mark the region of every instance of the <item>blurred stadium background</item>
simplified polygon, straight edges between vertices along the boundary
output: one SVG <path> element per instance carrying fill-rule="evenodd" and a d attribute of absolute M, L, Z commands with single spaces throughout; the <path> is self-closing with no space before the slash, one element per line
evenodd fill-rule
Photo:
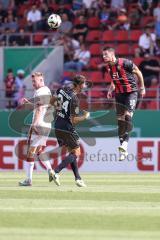
<path fill-rule="evenodd" d="M 1 239 L 20 239 L 21 235 L 25 239 L 76 239 L 159 239 L 160 203 L 160 194 L 159 190 L 160 178 L 157 174 L 160 170 L 160 130 L 159 125 L 160 111 L 160 2 L 155 0 L 19 0 L 0 0 L 0 117 L 1 121 L 0 140 L 0 198 L 1 206 L 0 231 Z M 23 173 L 16 170 L 23 170 L 23 161 L 26 157 L 24 151 L 26 144 L 26 138 L 27 126 L 31 121 L 30 109 L 16 109 L 22 97 L 31 97 L 33 92 L 29 75 L 34 71 L 44 71 L 46 83 L 54 93 L 59 86 L 71 84 L 74 73 L 80 73 L 86 76 L 93 84 L 92 88 L 79 96 L 81 100 L 81 108 L 91 112 L 91 119 L 78 126 L 78 130 L 81 137 L 81 144 L 82 154 L 78 161 L 80 169 L 88 186 L 85 190 L 77 189 L 70 173 L 65 173 L 62 177 L 64 185 L 60 190 L 46 183 L 46 176 L 38 171 L 35 173 L 34 187 L 30 189 L 18 189 L 17 182 L 23 177 Z M 101 50 L 104 45 L 115 47 L 118 57 L 126 57 L 133 60 L 143 73 L 146 89 L 146 96 L 140 100 L 134 118 L 134 126 L 129 145 L 129 158 L 123 162 L 118 162 L 118 152 L 117 125 L 114 110 L 114 100 L 106 100 L 107 90 L 111 80 L 105 70 L 101 56 Z M 54 167 L 65 153 L 58 151 L 53 131 L 46 148 Z M 60 14 L 62 21 L 61 27 L 57 30 L 49 29 L 46 18 L 52 13 Z M 44 167 L 36 161 L 36 169 L 42 171 Z"/>

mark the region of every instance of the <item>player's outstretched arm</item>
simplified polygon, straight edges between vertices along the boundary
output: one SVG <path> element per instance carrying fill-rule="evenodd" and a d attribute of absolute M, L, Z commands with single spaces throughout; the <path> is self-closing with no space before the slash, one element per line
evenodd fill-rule
<path fill-rule="evenodd" d="M 83 111 L 83 115 L 81 116 L 72 116 L 71 119 L 72 124 L 74 124 L 74 125 L 79 123 L 80 122 L 81 122 L 89 118 L 90 117 L 90 113 L 86 111 Z"/>
<path fill-rule="evenodd" d="M 133 72 L 137 77 L 140 83 L 140 94 L 142 98 L 144 96 L 146 92 L 145 89 L 143 76 L 141 72 L 137 66 L 134 66 L 133 71 Z"/>
<path fill-rule="evenodd" d="M 26 104 L 34 105 L 33 104 L 33 103 L 26 98 L 22 98 L 20 102 L 21 105 Z"/>

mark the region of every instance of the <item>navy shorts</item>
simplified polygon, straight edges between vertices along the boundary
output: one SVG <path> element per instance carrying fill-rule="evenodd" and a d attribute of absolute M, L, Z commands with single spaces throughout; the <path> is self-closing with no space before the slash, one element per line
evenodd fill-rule
<path fill-rule="evenodd" d="M 134 112 L 137 104 L 138 94 L 138 92 L 136 91 L 128 93 L 122 93 L 116 94 L 115 98 L 116 102 L 116 111 L 117 115 L 123 115 L 125 111 L 128 111 L 132 113 Z"/>
<path fill-rule="evenodd" d="M 71 131 L 64 130 L 60 129 L 55 129 L 55 133 L 58 143 L 60 147 L 65 146 L 71 148 L 69 149 L 74 149 L 79 147 L 79 136 L 77 132 L 75 130 Z"/>

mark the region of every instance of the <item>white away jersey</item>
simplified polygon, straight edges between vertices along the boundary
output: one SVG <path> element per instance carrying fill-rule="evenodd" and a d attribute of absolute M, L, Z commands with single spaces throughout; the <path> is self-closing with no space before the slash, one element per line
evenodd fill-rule
<path fill-rule="evenodd" d="M 45 86 L 38 89 L 34 92 L 34 106 L 33 117 L 32 122 L 35 116 L 36 108 L 39 106 L 43 107 L 42 108 L 42 112 L 39 119 L 38 125 L 44 127 L 51 128 L 51 123 L 53 120 L 53 113 L 54 109 L 51 105 L 50 103 L 51 95 L 50 89 L 46 86 Z"/>

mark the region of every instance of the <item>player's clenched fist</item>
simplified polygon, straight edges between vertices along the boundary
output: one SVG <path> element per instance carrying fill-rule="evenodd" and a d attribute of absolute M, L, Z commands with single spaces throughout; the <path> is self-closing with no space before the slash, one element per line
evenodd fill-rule
<path fill-rule="evenodd" d="M 108 99 L 112 98 L 112 92 L 110 91 L 108 91 L 107 96 Z"/>
<path fill-rule="evenodd" d="M 87 119 L 90 117 L 90 113 L 86 111 L 83 111 L 83 114 L 86 120 Z"/>

